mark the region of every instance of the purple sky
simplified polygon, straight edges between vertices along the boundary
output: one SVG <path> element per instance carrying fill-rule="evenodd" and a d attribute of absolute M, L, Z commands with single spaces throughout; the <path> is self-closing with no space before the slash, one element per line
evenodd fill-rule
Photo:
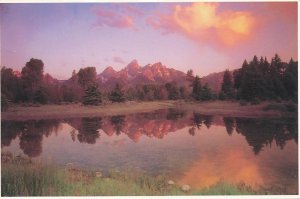
<path fill-rule="evenodd" d="M 193 69 L 196 74 L 203 76 L 211 73 L 240 67 L 244 59 L 252 59 L 253 55 L 266 56 L 270 60 L 275 53 L 279 54 L 283 61 L 287 61 L 292 57 L 298 61 L 297 43 L 297 2 L 283 3 L 121 3 L 91 3 L 27 4 L 0 4 L 1 24 L 1 66 L 11 67 L 16 70 L 20 70 L 30 58 L 42 59 L 45 65 L 44 70 L 59 79 L 66 79 L 70 77 L 73 70 L 78 71 L 80 67 L 95 66 L 98 74 L 108 66 L 113 66 L 117 71 L 127 65 L 131 60 L 136 59 L 142 66 L 160 61 L 165 65 L 185 72 L 189 69 Z"/>

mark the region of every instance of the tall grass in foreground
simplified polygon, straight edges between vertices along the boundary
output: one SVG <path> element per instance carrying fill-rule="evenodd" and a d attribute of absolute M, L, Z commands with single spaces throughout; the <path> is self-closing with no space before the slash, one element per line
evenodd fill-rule
<path fill-rule="evenodd" d="M 179 185 L 170 185 L 167 183 L 168 179 L 164 176 L 159 176 L 153 177 L 142 173 L 128 172 L 122 172 L 112 171 L 105 177 L 97 177 L 94 171 L 86 171 L 72 167 L 67 168 L 57 166 L 53 164 L 33 163 L 29 161 L 21 161 L 16 158 L 12 158 L 10 161 L 2 163 L 1 178 L 1 196 L 96 196 L 119 195 L 229 195 L 234 194 L 238 195 L 247 194 L 256 194 L 250 187 L 235 186 L 224 183 L 218 183 L 212 187 L 200 190 L 196 190 L 192 189 L 186 192 L 182 191 Z"/>

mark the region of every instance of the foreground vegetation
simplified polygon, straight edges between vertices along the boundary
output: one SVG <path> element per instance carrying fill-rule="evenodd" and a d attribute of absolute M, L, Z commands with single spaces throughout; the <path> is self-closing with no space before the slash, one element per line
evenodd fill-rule
<path fill-rule="evenodd" d="M 80 169 L 70 164 L 64 167 L 60 167 L 53 164 L 44 164 L 40 162 L 34 162 L 22 157 L 12 157 L 11 154 L 2 154 L 1 185 L 1 196 L 92 196 L 123 195 L 242 195 L 257 194 L 252 188 L 244 185 L 245 184 L 233 185 L 224 182 L 220 182 L 208 188 L 199 190 L 193 188 L 183 191 L 180 185 L 170 183 L 166 176 L 157 176 L 153 177 L 143 173 L 129 172 L 123 173 L 116 171 L 110 171 L 105 177 L 100 171 L 88 171 Z"/>
<path fill-rule="evenodd" d="M 172 108 L 183 110 L 195 111 L 202 114 L 213 115 L 217 115 L 237 117 L 270 117 L 297 116 L 297 105 L 292 102 L 264 102 L 259 104 L 253 105 L 249 103 L 241 103 L 237 101 L 212 101 L 200 102 L 177 100 L 178 101 L 168 100 L 165 101 L 156 101 L 146 102 L 128 101 L 124 103 L 103 103 L 99 106 L 84 106 L 77 103 L 71 103 L 60 105 L 44 105 L 32 104 L 14 105 L 7 111 L 1 113 L 2 120 L 16 120 L 39 119 L 61 118 L 72 117 L 85 117 L 108 116 L 136 113 L 147 112 L 161 109 Z"/>

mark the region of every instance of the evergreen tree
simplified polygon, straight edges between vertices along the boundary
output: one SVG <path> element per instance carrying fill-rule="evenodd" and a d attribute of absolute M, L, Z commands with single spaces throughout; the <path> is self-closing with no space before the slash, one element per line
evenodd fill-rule
<path fill-rule="evenodd" d="M 223 97 L 221 98 L 228 99 L 233 99 L 234 97 L 234 91 L 233 87 L 232 76 L 229 70 L 226 70 L 224 73 L 222 85 L 221 89 L 220 98 L 222 94 Z"/>
<path fill-rule="evenodd" d="M 177 86 L 176 82 L 168 82 L 170 83 L 166 83 L 165 86 L 166 89 L 168 93 L 168 99 L 172 100 L 176 100 L 179 99 L 180 96 L 178 87 Z"/>
<path fill-rule="evenodd" d="M 186 79 L 188 83 L 189 86 L 192 86 L 194 78 L 195 78 L 193 72 L 193 70 L 189 69 L 187 72 Z"/>
<path fill-rule="evenodd" d="M 83 104 L 86 105 L 98 105 L 102 102 L 101 95 L 100 91 L 98 89 L 98 85 L 96 84 L 90 84 L 85 90 L 85 95 L 83 97 Z"/>
<path fill-rule="evenodd" d="M 201 92 L 202 88 L 199 76 L 196 76 L 194 79 L 193 84 L 192 97 L 196 100 L 198 101 L 201 100 Z"/>
<path fill-rule="evenodd" d="M 109 99 L 113 102 L 124 102 L 125 100 L 125 96 L 119 84 L 120 83 L 117 83 L 114 90 L 111 93 L 109 97 Z"/>
<path fill-rule="evenodd" d="M 288 99 L 295 98 L 297 91 L 297 83 L 298 79 L 297 72 L 297 65 L 292 59 L 289 64 L 282 62 L 278 54 L 276 54 L 272 59 L 271 65 L 266 58 L 261 58 L 259 62 L 258 59 L 255 55 L 253 59 L 249 64 L 245 60 L 241 68 L 233 72 L 234 80 L 234 86 L 237 90 L 237 99 L 243 99 L 249 101 L 260 99 Z"/>
<path fill-rule="evenodd" d="M 287 94 L 287 96 L 295 101 L 297 101 L 298 95 L 298 63 L 293 61 L 292 57 L 291 59 L 284 74 L 284 83 Z"/>
<path fill-rule="evenodd" d="M 207 83 L 206 83 L 203 88 L 200 95 L 200 99 L 204 101 L 209 100 L 212 98 L 212 94 L 211 90 L 208 85 Z"/>
<path fill-rule="evenodd" d="M 275 56 L 272 60 L 270 67 L 270 74 L 274 90 L 273 89 L 274 95 L 275 99 L 276 98 L 280 97 L 282 99 L 286 98 L 287 94 L 284 86 L 283 79 L 283 75 L 285 70 L 285 66 L 283 62 L 281 60 L 279 56 L 280 55 L 275 54 Z"/>

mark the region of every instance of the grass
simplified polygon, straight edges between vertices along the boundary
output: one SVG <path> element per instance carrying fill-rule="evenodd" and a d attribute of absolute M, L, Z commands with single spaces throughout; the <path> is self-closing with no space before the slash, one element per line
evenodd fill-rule
<path fill-rule="evenodd" d="M 34 107 L 22 106 L 18 105 L 12 106 L 5 112 L 1 112 L 2 120 L 7 120 L 38 119 L 62 118 L 71 117 L 88 117 L 114 115 L 127 114 L 134 113 L 147 112 L 165 108 L 172 108 L 174 104 L 170 101 L 164 101 L 142 102 L 137 102 L 131 101 L 123 103 L 116 103 L 102 104 L 99 106 L 84 106 L 80 104 L 54 105 L 43 105 Z"/>
<path fill-rule="evenodd" d="M 10 107 L 8 111 L 1 113 L 2 120 L 17 120 L 40 119 L 65 118 L 70 117 L 83 117 L 110 116 L 116 115 L 146 112 L 168 108 L 177 108 L 179 109 L 195 111 L 202 114 L 227 116 L 236 117 L 279 117 L 295 113 L 283 111 L 282 109 L 266 108 L 271 102 L 263 102 L 257 105 L 247 105 L 241 106 L 236 100 L 235 102 L 229 101 L 218 101 L 196 102 L 191 101 L 187 102 L 182 100 L 174 101 L 166 100 L 168 101 L 156 101 L 142 102 L 130 101 L 123 103 L 108 103 L 97 106 L 84 106 L 80 104 L 51 105 L 31 106 L 27 106 L 15 105 Z"/>
<path fill-rule="evenodd" d="M 228 183 L 220 181 L 221 182 L 219 182 L 212 186 L 211 187 L 200 190 L 193 191 L 193 195 L 252 195 L 256 193 L 257 194 L 251 187 L 246 185 L 242 183 L 238 184 L 234 186 Z"/>
<path fill-rule="evenodd" d="M 1 196 L 111 196 L 140 195 L 232 195 L 257 194 L 250 187 L 230 185 L 224 182 L 220 182 L 213 186 L 201 190 L 193 189 L 193 188 L 188 191 L 182 191 L 179 185 L 172 185 L 168 184 L 168 178 L 162 175 L 153 177 L 143 173 L 110 171 L 107 176 L 97 177 L 94 171 L 90 171 L 82 170 L 73 166 L 62 167 L 52 164 L 44 164 L 40 162 L 33 162 L 21 157 L 10 157 L 6 154 L 2 154 L 1 187 Z"/>

